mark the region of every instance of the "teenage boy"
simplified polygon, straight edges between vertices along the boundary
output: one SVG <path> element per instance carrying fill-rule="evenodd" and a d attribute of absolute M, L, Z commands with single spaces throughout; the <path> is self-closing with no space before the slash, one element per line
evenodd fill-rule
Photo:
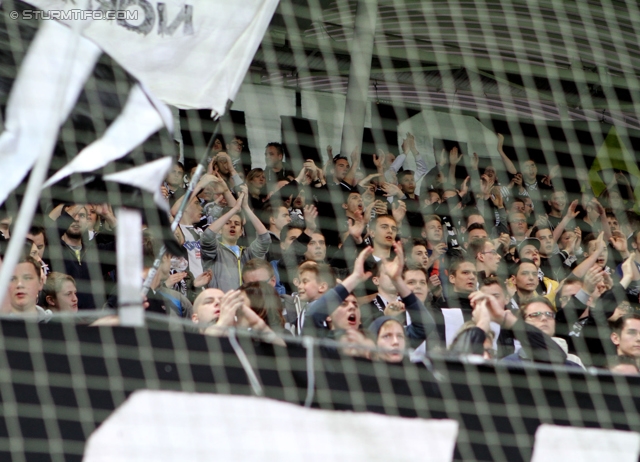
<path fill-rule="evenodd" d="M 243 184 L 241 188 L 242 192 L 235 206 L 225 213 L 211 224 L 203 234 L 201 240 L 202 259 L 204 268 L 212 270 L 212 277 L 209 287 L 221 289 L 225 292 L 237 289 L 241 284 L 241 273 L 243 264 L 254 258 L 265 258 L 268 251 L 271 240 L 269 232 L 249 206 L 247 188 Z M 238 245 L 238 240 L 243 233 L 243 221 L 241 209 L 255 228 L 257 236 L 247 249 Z"/>

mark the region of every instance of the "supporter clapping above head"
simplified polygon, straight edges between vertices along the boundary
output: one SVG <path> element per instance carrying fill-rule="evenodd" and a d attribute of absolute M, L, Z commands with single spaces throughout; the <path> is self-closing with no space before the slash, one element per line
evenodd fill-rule
<path fill-rule="evenodd" d="M 204 267 L 212 270 L 212 279 L 208 287 L 217 287 L 224 291 L 232 290 L 240 286 L 240 276 L 239 271 L 244 263 L 253 258 L 264 258 L 268 251 L 271 239 L 268 231 L 248 205 L 248 197 L 246 187 L 241 187 L 242 191 L 236 205 L 211 224 L 203 234 L 201 240 L 202 255 Z M 257 236 L 248 248 L 240 247 L 237 242 L 243 231 L 243 218 L 240 212 L 241 209 L 255 228 Z"/>
<path fill-rule="evenodd" d="M 292 275 L 298 265 L 304 261 L 313 261 L 319 263 L 325 263 L 327 255 L 327 241 L 324 236 L 317 227 L 317 211 L 314 206 L 305 206 L 305 221 L 306 227 L 302 233 L 288 245 L 286 250 L 282 254 L 282 260 L 278 267 L 280 268 L 284 267 Z"/>

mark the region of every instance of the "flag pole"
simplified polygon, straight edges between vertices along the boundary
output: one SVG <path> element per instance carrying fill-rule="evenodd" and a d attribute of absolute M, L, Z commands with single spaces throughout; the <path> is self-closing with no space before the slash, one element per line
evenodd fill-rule
<path fill-rule="evenodd" d="M 214 130 L 208 142 L 207 146 L 193 175 L 190 181 L 174 220 L 171 225 L 172 234 L 176 230 L 198 182 L 207 167 L 209 154 L 217 136 L 220 133 L 221 115 L 215 120 Z M 166 252 L 166 247 L 163 245 L 156 256 L 152 267 L 149 271 L 142 288 L 142 293 L 143 297 L 147 295 L 153 280 L 160 266 L 163 257 Z M 232 104 L 232 100 L 228 100 L 223 115 L 228 113 Z"/>

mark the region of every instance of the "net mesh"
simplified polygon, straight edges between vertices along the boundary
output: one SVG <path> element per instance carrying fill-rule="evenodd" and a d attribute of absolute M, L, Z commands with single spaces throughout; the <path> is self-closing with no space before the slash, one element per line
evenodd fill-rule
<path fill-rule="evenodd" d="M 564 206 L 578 199 L 582 218 L 592 213 L 594 196 L 617 222 L 624 239 L 637 229 L 640 129 L 637 110 L 640 64 L 640 8 L 635 1 L 435 1 L 389 0 L 346 2 L 281 0 L 231 109 L 219 120 L 222 150 L 240 149 L 237 171 L 248 176 L 253 168 L 266 169 L 265 146 L 274 141 L 283 143 L 286 165 L 295 178 L 311 158 L 329 177 L 335 154 L 359 161 L 358 181 L 377 173 L 375 154 L 398 159 L 411 132 L 419 155 L 408 153 L 403 169 L 419 172 L 423 161 L 429 174 L 417 179 L 416 191 L 423 200 L 434 191 L 485 188 L 487 171 L 494 171 L 496 188 L 486 190 L 487 196 L 500 196 L 508 210 L 525 189 L 534 211 L 525 216 L 531 226 L 541 217 L 554 215 L 554 192 L 567 192 Z M 510 368 L 503 363 L 456 357 L 433 351 L 397 365 L 362 358 L 367 346 L 355 351 L 331 339 L 286 336 L 286 348 L 273 345 L 254 333 L 231 330 L 218 337 L 202 336 L 181 308 L 178 316 L 147 315 L 145 328 L 87 327 L 88 323 L 116 312 L 83 310 L 77 315 L 55 315 L 52 322 L 41 324 L 4 319 L 0 323 L 0 396 L 4 407 L 0 420 L 0 453 L 5 460 L 81 460 L 88 437 L 136 389 L 154 389 L 261 396 L 321 409 L 365 411 L 405 417 L 456 419 L 460 424 L 454 455 L 455 460 L 531 460 L 536 429 L 542 424 L 638 431 L 638 376 L 617 376 L 591 366 L 603 366 L 613 352 L 606 318 L 583 330 L 604 343 L 599 352 L 578 340 L 573 344 L 588 370 L 536 363 Z M 96 185 L 96 178 L 169 155 L 182 162 L 187 180 L 205 152 L 217 126 L 209 110 L 174 110 L 177 132 L 159 131 L 128 155 L 89 175 L 77 175 L 42 191 L 34 225 L 47 228 L 47 261 L 52 272 L 65 272 L 66 248 L 49 213 L 60 204 L 109 204 L 113 210 L 136 201 L 153 236 L 170 239 L 169 223 L 150 197 L 109 185 Z M 108 55 L 102 54 L 68 119 L 61 126 L 48 176 L 52 175 L 103 134 L 123 110 L 135 80 Z M 28 3 L 4 0 L 0 8 L 0 102 L 3 122 L 12 85 L 41 21 L 23 19 Z M 116 255 L 108 245 L 115 231 L 101 215 L 94 229 L 105 245 L 88 249 L 80 258 L 85 277 L 76 279 L 77 291 L 91 297 L 82 308 L 116 308 Z M 347 227 L 338 219 L 349 198 L 340 192 L 317 190 L 305 199 L 315 202 L 328 247 L 335 246 Z M 2 205 L 0 229 L 8 237 L 7 219 L 18 216 L 27 180 Z M 625 313 L 638 309 L 634 282 L 624 294 L 598 305 L 608 312 L 619 306 Z M 424 226 L 423 210 L 409 210 L 401 232 L 404 238 L 419 238 Z M 285 187 L 271 199 L 295 199 L 301 191 Z M 337 269 L 341 278 L 348 276 L 354 262 L 345 256 Z M 203 209 L 210 221 L 223 212 L 213 203 Z M 461 225 L 475 204 L 465 203 L 465 211 L 452 216 Z M 616 288 L 625 251 L 622 260 L 611 260 Z M 450 151 L 457 146 L 461 158 L 452 167 Z M 294 276 L 289 273 L 289 293 L 295 290 Z M 434 175 L 440 167 L 444 184 Z M 396 183 L 394 171 L 385 180 Z M 253 206 L 265 198 L 257 193 Z M 635 250 L 633 238 L 626 249 Z"/>

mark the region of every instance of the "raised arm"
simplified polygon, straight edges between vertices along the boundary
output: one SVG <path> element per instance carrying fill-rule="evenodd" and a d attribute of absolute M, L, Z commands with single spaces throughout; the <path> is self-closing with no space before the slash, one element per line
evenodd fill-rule
<path fill-rule="evenodd" d="M 357 145 L 353 151 L 352 150 L 351 157 L 351 166 L 344 179 L 344 182 L 355 187 L 356 183 L 355 175 L 359 168 L 360 164 L 360 149 Z"/>
<path fill-rule="evenodd" d="M 598 212 L 600 216 L 600 219 L 605 242 L 608 242 L 612 235 L 608 220 L 607 220 L 605 208 L 594 198 L 592 201 L 596 206 L 598 208 Z"/>
<path fill-rule="evenodd" d="M 601 232 L 598 237 L 596 241 L 596 250 L 584 260 L 575 268 L 573 269 L 572 274 L 581 279 L 585 276 L 587 272 L 591 267 L 595 265 L 597 260 L 606 247 L 604 240 L 604 232 Z"/>
<path fill-rule="evenodd" d="M 245 193 L 241 193 L 235 205 L 226 213 L 210 224 L 207 229 L 217 234 L 229 220 L 240 211 L 244 198 L 246 195 Z"/>
<path fill-rule="evenodd" d="M 364 270 L 364 263 L 367 257 L 373 253 L 373 247 L 366 247 L 358 256 L 354 264 L 354 271 L 340 284 L 326 292 L 321 298 L 311 303 L 306 311 L 304 327 L 306 331 L 313 328 L 322 328 L 326 319 L 347 297 L 354 289 L 358 285 L 364 282 L 370 278 L 372 273 Z"/>
<path fill-rule="evenodd" d="M 564 231 L 569 222 L 577 216 L 580 213 L 575 211 L 578 204 L 578 200 L 573 200 L 569 206 L 565 215 L 559 223 L 553 230 L 553 236 L 554 242 L 558 242 Z"/>
<path fill-rule="evenodd" d="M 513 175 L 515 175 L 518 173 L 516 168 L 512 161 L 507 157 L 503 150 L 504 138 L 503 134 L 497 133 L 498 141 L 497 149 L 503 161 L 507 171 L 508 172 Z"/>
<path fill-rule="evenodd" d="M 249 195 L 247 186 L 243 184 L 239 187 L 241 192 L 242 200 L 238 200 L 241 204 L 242 209 L 246 217 L 251 223 L 255 229 L 257 235 L 263 235 L 269 232 L 261 221 L 255 214 L 251 208 L 248 199 Z"/>
<path fill-rule="evenodd" d="M 449 173 L 448 180 L 451 184 L 456 185 L 455 173 L 457 164 L 461 160 L 462 156 L 459 152 L 457 146 L 453 147 L 449 154 Z"/>
<path fill-rule="evenodd" d="M 411 315 L 412 324 L 407 327 L 407 334 L 414 339 L 426 339 L 427 335 L 435 329 L 435 321 L 422 302 L 413 293 L 402 277 L 403 270 L 405 261 L 403 248 L 401 242 L 397 242 L 393 245 L 396 256 L 393 261 L 385 261 L 383 264 L 385 269 L 398 293 L 401 297 L 407 311 Z"/>

